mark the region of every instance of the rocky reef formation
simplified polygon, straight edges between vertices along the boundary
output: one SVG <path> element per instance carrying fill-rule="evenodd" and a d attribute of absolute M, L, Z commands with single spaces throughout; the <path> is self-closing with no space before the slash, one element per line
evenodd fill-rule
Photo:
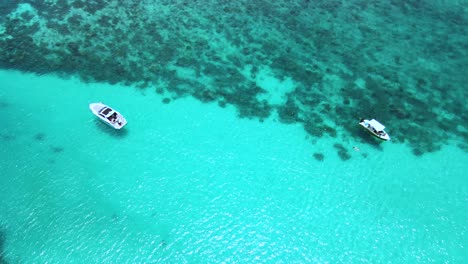
<path fill-rule="evenodd" d="M 282 123 L 300 123 L 314 141 L 323 136 L 336 138 L 336 148 L 343 161 L 350 158 L 341 142 L 347 142 L 351 137 L 363 142 L 374 142 L 356 125 L 360 117 L 376 118 L 388 126 L 393 141 L 409 143 L 415 155 L 435 151 L 445 144 L 455 144 L 468 152 L 468 113 L 465 101 L 467 97 L 466 79 L 468 35 L 467 7 L 460 3 L 448 7 L 424 1 L 346 1 L 331 0 L 323 1 L 198 1 L 172 0 L 152 1 L 54 0 L 42 1 L 36 0 L 0 2 L 0 67 L 44 74 L 77 75 L 84 81 L 120 83 L 154 91 L 165 96 L 165 103 L 184 96 L 192 96 L 203 102 L 216 102 L 221 108 L 231 104 L 237 108 L 240 117 L 262 120 L 273 115 Z"/>

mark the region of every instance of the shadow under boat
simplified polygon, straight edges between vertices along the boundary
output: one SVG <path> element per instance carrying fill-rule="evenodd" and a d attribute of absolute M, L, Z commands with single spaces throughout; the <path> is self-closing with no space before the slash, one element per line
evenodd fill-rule
<path fill-rule="evenodd" d="M 355 134 L 359 139 L 360 142 L 370 145 L 374 148 L 378 149 L 379 150 L 383 150 L 382 146 L 381 145 L 384 141 L 374 138 L 376 137 L 370 136 L 369 137 L 369 133 L 366 131 L 362 129 L 356 129 Z"/>
<path fill-rule="evenodd" d="M 96 119 L 93 121 L 98 129 L 107 134 L 116 138 L 125 138 L 128 134 L 129 133 L 127 128 L 121 129 L 120 130 L 116 129 L 113 128 L 108 125 L 97 119 Z"/>

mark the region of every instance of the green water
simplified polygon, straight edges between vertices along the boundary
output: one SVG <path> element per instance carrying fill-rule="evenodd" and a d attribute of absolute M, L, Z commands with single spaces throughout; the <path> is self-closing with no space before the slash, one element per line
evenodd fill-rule
<path fill-rule="evenodd" d="M 448 145 L 438 152 L 420 157 L 414 156 L 405 145 L 386 142 L 382 150 L 357 142 L 346 142 L 357 147 L 359 151 L 351 150 L 352 158 L 344 163 L 336 153 L 332 137 L 313 144 L 300 126 L 284 125 L 272 119 L 261 122 L 238 118 L 234 109 L 220 108 L 215 104 L 202 104 L 192 99 L 182 99 L 165 105 L 159 96 L 133 88 L 98 84 L 83 84 L 75 79 L 63 80 L 53 77 L 2 71 L 0 77 L 3 81 L 0 95 L 2 120 L 0 206 L 3 241 L 3 259 L 12 263 L 104 263 L 155 263 L 283 262 L 292 263 L 382 262 L 413 263 L 441 262 L 460 263 L 466 259 L 466 175 L 468 156 L 457 148 Z M 125 130 L 116 132 L 96 120 L 87 107 L 88 103 L 104 99 L 126 116 L 129 122 Z M 312 157 L 315 152 L 324 153 L 325 157 L 321 162 Z"/>

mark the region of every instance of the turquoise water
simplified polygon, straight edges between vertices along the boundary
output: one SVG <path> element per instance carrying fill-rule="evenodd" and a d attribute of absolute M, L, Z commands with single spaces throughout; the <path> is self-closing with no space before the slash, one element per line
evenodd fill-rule
<path fill-rule="evenodd" d="M 188 98 L 168 104 L 159 103 L 158 95 L 142 93 L 134 88 L 97 84 L 83 84 L 76 79 L 62 80 L 57 78 L 2 71 L 2 124 L 1 159 L 2 174 L 0 188 L 3 243 L 3 258 L 12 263 L 72 262 L 87 263 L 143 262 L 198 263 L 239 262 L 387 262 L 462 262 L 466 257 L 466 174 L 468 158 L 459 148 L 448 146 L 438 152 L 420 157 L 413 155 L 407 146 L 390 142 L 380 151 L 369 145 L 353 142 L 361 151 L 352 151 L 351 161 L 343 162 L 336 153 L 331 138 L 314 144 L 306 139 L 307 135 L 301 127 L 281 124 L 272 120 L 262 122 L 238 118 L 233 108 L 223 109 L 214 104 L 203 104 Z M 117 107 L 130 119 L 127 128 L 119 134 L 97 121 L 87 108 L 87 103 L 101 99 Z M 322 162 L 313 159 L 314 152 L 321 152 L 326 156 Z"/>
<path fill-rule="evenodd" d="M 463 263 L 467 262 L 468 141 L 465 80 L 468 6 L 462 1 L 377 1 L 370 3 L 359 1 L 238 1 L 226 3 L 219 1 L 54 1 L 2 1 L 0 5 L 0 119 L 0 263 L 319 263 Z M 128 124 L 121 132 L 109 128 L 90 113 L 88 104 L 99 100 L 114 107 L 127 117 Z M 358 126 L 359 117 L 376 118 L 387 126 L 392 142 L 378 142 Z"/>

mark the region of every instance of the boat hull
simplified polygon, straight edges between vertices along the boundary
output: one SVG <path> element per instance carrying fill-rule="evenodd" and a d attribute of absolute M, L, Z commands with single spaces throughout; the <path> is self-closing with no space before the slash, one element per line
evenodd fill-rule
<path fill-rule="evenodd" d="M 93 114 L 99 118 L 102 121 L 108 125 L 115 129 L 120 129 L 124 127 L 127 123 L 126 119 L 119 112 L 104 104 L 99 102 L 100 103 L 93 103 L 89 104 L 89 108 Z M 105 109 L 107 113 L 108 112 L 112 114 L 115 119 L 114 120 L 114 121 L 109 120 L 109 117 L 104 116 L 102 112 Z"/>
<path fill-rule="evenodd" d="M 367 126 L 365 121 L 369 121 L 367 120 L 365 120 L 359 123 L 362 127 L 363 127 L 371 134 L 377 138 L 381 140 L 388 141 L 390 140 L 390 136 L 385 132 L 383 134 L 379 134 L 374 131 L 371 126 L 368 125 Z"/>

